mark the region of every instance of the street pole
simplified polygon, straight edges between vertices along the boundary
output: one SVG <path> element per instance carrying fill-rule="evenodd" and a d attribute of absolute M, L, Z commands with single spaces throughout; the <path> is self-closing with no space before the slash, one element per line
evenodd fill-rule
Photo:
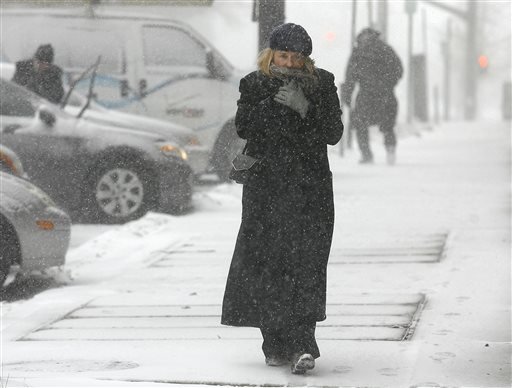
<path fill-rule="evenodd" d="M 368 27 L 373 27 L 373 0 L 367 0 L 368 12 Z"/>
<path fill-rule="evenodd" d="M 466 38 L 465 78 L 464 117 L 468 120 L 474 120 L 477 112 L 477 101 L 476 96 L 477 92 L 476 67 L 476 34 L 477 28 L 476 23 L 477 1 L 473 0 L 467 0 L 467 4 L 466 11 L 462 11 L 449 5 L 432 0 L 421 0 L 430 5 L 438 8 L 457 16 L 465 22 L 467 31 Z M 407 3 L 412 0 L 406 0 Z"/>
<path fill-rule="evenodd" d="M 253 19 L 254 20 L 259 22 L 259 32 L 258 51 L 263 50 L 266 46 L 268 37 L 273 29 L 277 26 L 284 23 L 285 19 L 285 0 L 254 0 Z"/>
<path fill-rule="evenodd" d="M 406 10 L 408 14 L 408 60 L 407 58 L 408 64 L 407 93 L 407 114 L 406 121 L 409 125 L 412 121 L 414 101 L 413 100 L 413 80 L 412 57 L 413 33 L 413 18 L 415 10 L 415 2 L 414 4 L 414 8 L 411 7 L 407 8 L 407 1 L 406 3 Z"/>
<path fill-rule="evenodd" d="M 377 20 L 378 28 L 380 32 L 381 39 L 385 42 L 387 42 L 388 15 L 388 4 L 387 0 L 380 0 L 377 4 L 377 15 L 378 19 Z"/>
<path fill-rule="evenodd" d="M 450 121 L 451 99 L 451 37 L 452 33 L 451 24 L 451 19 L 448 18 L 446 28 L 446 40 L 442 44 L 442 50 L 444 58 L 444 65 L 443 96 L 443 100 L 444 112 L 443 117 L 445 121 Z"/>
<path fill-rule="evenodd" d="M 356 44 L 356 31 L 357 9 L 357 4 L 356 0 L 352 0 L 352 9 L 351 32 L 351 50 L 353 50 Z M 351 122 L 350 123 L 351 118 L 350 111 L 350 107 L 348 107 L 349 113 L 348 117 L 349 123 L 347 142 L 348 149 L 352 149 L 353 139 L 353 132 Z"/>
<path fill-rule="evenodd" d="M 422 8 L 422 26 L 423 48 L 425 60 L 425 88 L 426 92 L 425 94 L 426 102 L 425 100 L 426 113 L 427 121 L 430 121 L 429 97 L 429 83 L 428 62 L 429 58 L 428 53 L 428 38 L 427 23 L 427 19 L 426 10 Z"/>
<path fill-rule="evenodd" d="M 476 99 L 476 60 L 477 56 L 476 51 L 476 10 L 477 4 L 472 0 L 468 0 L 467 5 L 467 25 L 466 70 L 465 76 L 466 80 L 465 85 L 466 85 L 465 96 L 465 119 L 470 120 L 474 120 L 477 112 Z"/>
<path fill-rule="evenodd" d="M 436 125 L 439 124 L 439 101 L 438 86 L 436 85 L 433 90 L 434 104 L 434 122 Z"/>

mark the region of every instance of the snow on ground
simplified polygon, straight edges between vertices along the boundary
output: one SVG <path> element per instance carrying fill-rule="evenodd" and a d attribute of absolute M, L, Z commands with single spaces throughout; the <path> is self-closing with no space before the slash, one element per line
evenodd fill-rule
<path fill-rule="evenodd" d="M 195 213 L 178 217 L 152 213 L 137 221 L 115 227 L 70 250 L 65 268 L 67 285 L 40 294 L 29 300 L 2 306 L 2 383 L 9 376 L 9 386 L 138 386 L 157 386 L 156 382 L 183 385 L 347 386 L 370 387 L 451 386 L 510 387 L 510 275 L 510 127 L 502 123 L 459 123 L 440 127 L 400 140 L 397 166 L 387 166 L 378 133 L 374 133 L 375 166 L 359 166 L 357 152 L 349 151 L 340 159 L 337 146 L 330 149 L 336 204 L 336 226 L 329 270 L 328 301 L 332 308 L 345 303 L 346 315 L 331 314 L 317 329 L 322 356 L 313 372 L 305 377 L 291 375 L 287 368 L 271 368 L 264 366 L 257 329 L 221 327 L 218 323 L 224 284 L 240 220 L 241 186 L 226 183 L 194 194 Z M 426 300 L 410 340 L 396 341 L 392 337 L 400 327 L 370 326 L 379 320 L 412 318 L 400 311 L 423 294 Z M 440 262 L 422 261 L 443 239 L 446 235 Z M 410 256 L 384 256 L 385 251 L 409 250 Z M 348 320 L 359 322 L 355 327 L 338 323 Z"/>

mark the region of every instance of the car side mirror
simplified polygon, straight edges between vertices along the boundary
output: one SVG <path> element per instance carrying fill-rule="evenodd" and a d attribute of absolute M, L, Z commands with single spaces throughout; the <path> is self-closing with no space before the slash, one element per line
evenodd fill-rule
<path fill-rule="evenodd" d="M 49 127 L 53 127 L 56 121 L 56 116 L 50 111 L 44 108 L 43 108 L 39 110 L 39 117 L 42 122 Z"/>

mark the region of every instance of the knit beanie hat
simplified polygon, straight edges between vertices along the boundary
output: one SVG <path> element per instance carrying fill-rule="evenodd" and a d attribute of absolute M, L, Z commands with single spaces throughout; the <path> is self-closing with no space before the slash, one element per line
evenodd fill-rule
<path fill-rule="evenodd" d="M 309 56 L 312 52 L 312 40 L 304 28 L 297 24 L 291 23 L 287 23 L 278 26 L 272 30 L 269 40 L 269 47 L 274 50 L 289 51 L 297 52 L 302 54 L 305 56 Z"/>
<path fill-rule="evenodd" d="M 36 51 L 34 58 L 38 60 L 38 61 L 52 63 L 54 58 L 54 52 L 53 48 L 50 44 L 46 44 L 44 45 L 40 45 Z"/>

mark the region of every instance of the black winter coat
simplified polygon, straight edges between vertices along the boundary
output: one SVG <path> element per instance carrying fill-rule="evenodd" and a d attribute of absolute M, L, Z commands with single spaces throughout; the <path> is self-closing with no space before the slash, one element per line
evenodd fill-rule
<path fill-rule="evenodd" d="M 387 44 L 379 39 L 375 39 L 366 45 L 354 49 L 347 65 L 346 78 L 342 93 L 345 103 L 350 106 L 352 94 L 356 83 L 360 84 L 353 116 L 353 123 L 364 122 L 368 125 L 379 124 L 385 121 L 394 121 L 397 114 L 397 101 L 394 95 L 394 88 L 403 74 L 403 69 L 401 61 L 393 49 Z"/>
<path fill-rule="evenodd" d="M 62 82 L 62 71 L 58 66 L 51 64 L 49 68 L 43 71 L 38 72 L 34 69 L 33 60 L 29 59 L 30 60 L 18 61 L 16 64 L 16 69 L 12 80 L 16 83 L 25 87 L 53 103 L 59 103 L 62 99 L 64 94 L 64 90 Z"/>
<path fill-rule="evenodd" d="M 243 186 L 242 220 L 227 281 L 222 310 L 222 324 L 229 325 L 274 328 L 282 328 L 294 323 L 306 321 L 312 322 L 325 320 L 326 290 L 326 269 L 332 238 L 334 219 L 334 209 L 331 174 L 327 154 L 327 144 L 335 145 L 340 139 L 343 132 L 340 107 L 333 75 L 325 70 L 317 69 L 319 80 L 316 89 L 305 95 L 311 103 L 306 118 L 302 119 L 299 114 L 272 99 L 283 82 L 277 78 L 272 78 L 259 71 L 251 73 L 241 80 L 236 125 L 238 135 L 247 141 L 247 153 L 262 160 L 259 172 L 254 180 Z"/>

